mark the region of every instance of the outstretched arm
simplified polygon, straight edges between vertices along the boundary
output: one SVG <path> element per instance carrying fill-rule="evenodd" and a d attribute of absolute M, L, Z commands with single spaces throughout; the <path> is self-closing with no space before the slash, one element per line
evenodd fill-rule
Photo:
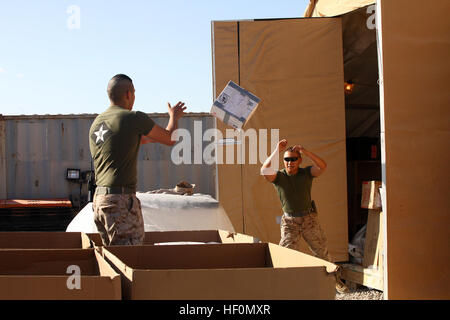
<path fill-rule="evenodd" d="M 184 111 L 186 108 L 182 102 L 179 102 L 172 108 L 169 102 L 168 104 L 169 122 L 166 128 L 164 129 L 159 126 L 155 124 L 150 132 L 145 136 L 141 136 L 141 144 L 158 142 L 166 145 L 171 146 L 177 142 L 174 140 L 172 140 L 172 134 L 178 127 L 178 120 L 184 115 Z"/>

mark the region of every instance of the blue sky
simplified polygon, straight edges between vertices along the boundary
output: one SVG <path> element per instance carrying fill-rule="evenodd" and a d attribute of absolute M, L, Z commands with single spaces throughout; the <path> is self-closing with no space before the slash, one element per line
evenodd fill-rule
<path fill-rule="evenodd" d="M 209 112 L 212 101 L 211 21 L 262 18 L 302 17 L 309 0 L 229 0 L 225 1 L 209 0 L 126 1 L 112 0 L 54 0 L 18 1 L 2 1 L 0 5 L 0 32 L 1 36 L 0 65 L 0 114 L 6 115 L 29 114 L 60 114 L 101 113 L 109 104 L 106 93 L 106 86 L 109 79 L 117 73 L 125 73 L 133 79 L 136 90 L 136 99 L 134 109 L 150 113 L 167 111 L 167 102 L 175 103 L 180 100 L 186 102 L 189 112 Z M 67 11 L 72 5 L 80 11 Z"/>

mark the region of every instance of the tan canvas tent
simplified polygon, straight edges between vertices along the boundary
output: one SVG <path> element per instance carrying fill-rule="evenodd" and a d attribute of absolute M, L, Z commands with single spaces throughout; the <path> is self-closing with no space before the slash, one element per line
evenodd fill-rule
<path fill-rule="evenodd" d="M 383 183 L 386 188 L 386 261 L 387 296 L 391 299 L 450 299 L 450 263 L 449 236 L 450 210 L 449 190 L 450 172 L 448 168 L 450 161 L 450 92 L 448 88 L 450 83 L 450 21 L 448 17 L 450 2 L 446 0 L 432 1 L 433 10 L 423 11 L 425 1 L 415 0 L 404 0 L 388 1 L 384 0 L 377 4 L 382 85 L 381 90 L 381 138 L 384 143 Z"/>
<path fill-rule="evenodd" d="M 279 136 L 287 139 L 290 144 L 301 144 L 324 157 L 335 159 L 328 164 L 327 173 L 314 183 L 313 196 L 318 205 L 319 218 L 329 239 L 329 250 L 335 261 L 347 261 L 347 211 L 345 161 L 345 124 L 343 82 L 341 21 L 337 19 L 323 19 L 317 20 L 293 19 L 288 20 L 213 22 L 215 95 L 219 94 L 228 80 L 233 80 L 262 99 L 257 111 L 244 129 L 279 129 Z M 228 164 L 218 165 L 219 202 L 224 206 L 237 231 L 256 236 L 262 240 L 278 243 L 280 238 L 280 227 L 276 219 L 281 215 L 279 201 L 272 185 L 261 176 L 259 171 L 261 164 L 249 164 L 248 155 L 244 164 Z M 243 142 L 238 147 L 248 154 Z M 303 252 L 310 253 L 307 247 L 303 244 Z M 217 127 L 224 129 L 220 121 Z M 232 145 L 224 148 L 236 148 Z M 329 118 L 337 120 L 330 122 Z"/>
<path fill-rule="evenodd" d="M 304 14 L 305 17 L 331 17 L 341 15 L 359 8 L 370 5 L 375 3 L 375 0 L 310 0 L 310 3 L 307 7 Z"/>
<path fill-rule="evenodd" d="M 450 95 L 448 89 L 450 78 L 450 23 L 447 18 L 450 2 L 446 0 L 433 1 L 433 10 L 423 14 L 424 1 L 416 0 L 376 1 L 376 16 L 365 7 L 353 10 L 361 5 L 372 5 L 374 1 L 352 1 L 353 7 L 326 5 L 332 1 L 318 0 L 306 14 L 314 18 L 212 22 L 214 95 L 218 94 L 229 79 L 234 81 L 263 99 L 257 111 L 245 128 L 280 128 L 280 137 L 285 137 L 293 143 L 301 143 L 328 160 L 329 170 L 314 183 L 313 194 L 319 205 L 319 217 L 330 242 L 330 251 L 336 262 L 347 260 L 347 228 L 356 216 L 351 216 L 347 194 L 351 187 L 348 143 L 349 137 L 378 135 L 381 157 L 377 160 L 384 192 L 384 297 L 390 299 L 450 299 L 449 254 L 449 171 L 446 167 L 450 161 L 449 143 L 450 139 Z M 250 164 L 218 165 L 217 187 L 219 200 L 229 214 L 236 230 L 273 242 L 279 241 L 279 226 L 275 219 L 281 212 L 274 189 L 259 176 L 259 164 Z M 344 97 L 343 82 L 355 79 L 355 89 L 351 95 Z M 246 147 L 242 145 L 224 147 L 223 152 L 232 147 Z M 220 123 L 216 124 L 220 130 L 227 129 Z M 303 245 L 302 251 L 309 252 Z"/>

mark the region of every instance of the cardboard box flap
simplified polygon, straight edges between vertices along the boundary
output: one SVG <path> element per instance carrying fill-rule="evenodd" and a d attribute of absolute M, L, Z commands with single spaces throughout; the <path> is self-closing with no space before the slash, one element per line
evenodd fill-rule
<path fill-rule="evenodd" d="M 119 301 L 122 297 L 122 292 L 120 275 L 114 271 L 110 265 L 93 249 L 46 249 L 27 250 L 11 249 L 9 250 L 0 250 L 0 300 L 98 300 L 114 299 Z"/>
<path fill-rule="evenodd" d="M 75 265 L 80 267 L 82 275 L 93 275 L 98 274 L 95 261 L 93 249 L 88 249 L 84 250 L 78 249 L 62 249 L 52 250 L 44 249 L 26 250 L 13 249 L 9 250 L 0 250 L 0 275 L 67 275 L 67 268 L 71 265 Z"/>
<path fill-rule="evenodd" d="M 20 299 L 45 300 L 66 299 L 70 300 L 79 299 L 87 300 L 98 299 L 121 299 L 121 277 L 101 256 L 95 249 L 39 249 L 27 250 L 11 249 L 9 250 L 0 250 L 0 300 Z"/>
<path fill-rule="evenodd" d="M 23 249 L 55 249 L 78 248 L 82 248 L 82 236 L 80 232 L 0 232 L 0 249 L 12 248 Z"/>
<path fill-rule="evenodd" d="M 217 231 L 213 230 L 200 230 L 196 231 L 170 231 L 150 232 L 146 233 L 144 244 L 150 244 L 166 242 L 180 242 L 184 241 L 195 242 L 201 242 L 205 243 L 210 242 L 221 242 Z"/>
<path fill-rule="evenodd" d="M 213 269 L 238 268 L 297 267 L 324 267 L 329 274 L 337 270 L 337 265 L 321 259 L 290 249 L 284 248 L 275 244 L 265 243 L 238 243 L 240 244 L 220 245 L 222 244 L 198 245 L 156 246 L 116 246 L 106 247 L 104 253 L 108 258 L 114 256 L 121 261 L 121 265 L 125 265 L 129 268 L 134 269 L 156 270 L 157 269 Z"/>
<path fill-rule="evenodd" d="M 205 269 L 246 268 L 258 268 L 271 267 L 271 263 L 266 259 L 266 254 L 267 244 L 246 244 L 224 245 L 219 244 L 199 245 L 155 246 L 148 245 L 128 247 L 130 246 L 115 246 L 105 247 L 104 253 L 106 258 L 110 259 L 109 253 L 115 256 L 124 264 L 128 267 L 134 269 Z"/>
<path fill-rule="evenodd" d="M 183 242 L 219 243 L 256 243 L 260 241 L 256 238 L 243 234 L 217 229 L 219 230 L 197 230 L 175 231 L 156 231 L 146 232 L 145 235 L 144 244 L 146 245 L 158 243 Z M 84 235 L 89 238 L 93 246 L 103 246 L 100 235 L 97 233 L 89 233 Z"/>
<path fill-rule="evenodd" d="M 99 251 L 95 250 L 95 256 L 97 261 L 98 271 L 101 277 L 102 276 L 106 276 L 111 278 L 112 279 L 116 279 L 116 278 L 120 279 L 120 276 L 104 258 Z"/>
<path fill-rule="evenodd" d="M 281 246 L 269 243 L 269 247 L 271 259 L 274 267 L 312 267 L 321 266 L 325 267 L 327 272 L 330 273 L 337 272 L 338 266 L 332 263 L 322 259 L 294 250 L 282 247 Z"/>
<path fill-rule="evenodd" d="M 233 233 L 228 231 L 222 230 L 217 230 L 220 240 L 221 243 L 258 243 L 261 241 L 260 240 L 252 236 L 247 235 L 245 234 L 237 233 Z"/>
<path fill-rule="evenodd" d="M 100 234 L 98 233 L 84 233 L 84 234 L 89 240 L 90 247 L 91 246 L 93 247 L 98 246 L 103 246 L 102 240 Z"/>

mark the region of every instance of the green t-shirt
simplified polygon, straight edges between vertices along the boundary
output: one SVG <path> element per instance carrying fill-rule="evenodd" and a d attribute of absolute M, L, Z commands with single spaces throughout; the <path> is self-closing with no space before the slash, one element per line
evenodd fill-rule
<path fill-rule="evenodd" d="M 132 111 L 116 106 L 111 106 L 104 112 L 97 116 L 90 128 L 89 137 L 89 141 L 91 154 L 94 161 L 96 183 L 98 186 L 113 187 L 124 187 L 135 188 L 137 183 L 137 157 L 139 149 L 141 136 L 148 134 L 155 124 L 145 113 Z"/>
<path fill-rule="evenodd" d="M 301 216 L 307 214 L 306 212 L 311 208 L 311 192 L 312 182 L 314 177 L 311 173 L 311 166 L 304 168 L 299 168 L 297 174 L 293 175 L 288 175 L 285 169 L 279 170 L 274 181 L 272 183 L 278 194 L 280 199 L 283 212 L 291 214 L 295 216 Z"/>

